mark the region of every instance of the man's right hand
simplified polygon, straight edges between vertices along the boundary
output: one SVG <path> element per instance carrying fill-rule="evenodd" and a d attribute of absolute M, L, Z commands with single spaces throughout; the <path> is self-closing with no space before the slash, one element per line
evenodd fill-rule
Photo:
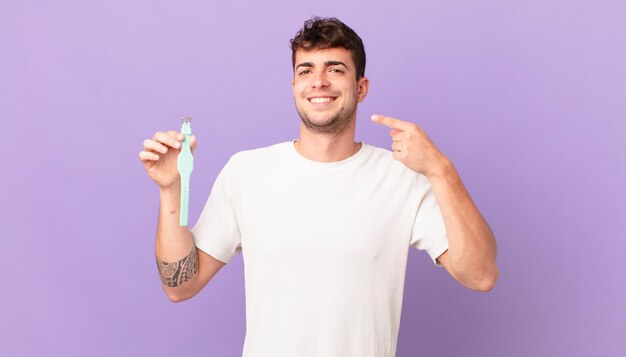
<path fill-rule="evenodd" d="M 166 133 L 161 132 L 157 132 L 152 139 L 147 139 L 143 142 L 144 150 L 139 153 L 139 157 L 150 178 L 159 185 L 162 190 L 168 190 L 180 185 L 180 177 L 177 167 L 177 159 L 184 136 L 178 132 L 171 130 Z M 193 154 L 196 144 L 196 139 L 194 135 L 190 136 L 190 147 Z"/>

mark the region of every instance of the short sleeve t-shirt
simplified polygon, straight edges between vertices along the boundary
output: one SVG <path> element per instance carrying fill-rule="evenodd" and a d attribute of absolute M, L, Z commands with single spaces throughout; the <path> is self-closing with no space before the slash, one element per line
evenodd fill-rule
<path fill-rule="evenodd" d="M 322 163 L 308 160 L 296 151 L 293 140 L 258 149 L 243 151 L 233 155 L 215 180 L 210 196 L 196 224 L 191 230 L 196 246 L 213 257 L 227 263 L 239 252 L 243 256 L 246 302 L 246 334 L 243 350 L 243 357 L 368 357 L 395 356 L 409 246 L 426 251 L 434 262 L 449 247 L 441 213 L 427 178 L 407 168 L 393 157 L 390 151 L 363 143 L 356 154 L 340 162 Z"/>

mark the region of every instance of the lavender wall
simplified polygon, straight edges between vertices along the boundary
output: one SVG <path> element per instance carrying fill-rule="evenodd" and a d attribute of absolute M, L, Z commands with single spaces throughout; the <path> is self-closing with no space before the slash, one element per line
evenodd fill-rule
<path fill-rule="evenodd" d="M 623 1 L 421 1 L 413 2 L 309 1 L 305 2 L 113 1 L 101 2 L 0 0 L 0 225 L 2 280 L 0 296 L 0 356 L 110 356 L 169 355 L 240 356 L 245 330 L 243 275 L 241 255 L 224 268 L 196 298 L 173 305 L 162 292 L 153 256 L 159 192 L 144 172 L 137 157 L 143 141 L 159 130 L 179 129 L 181 116 L 190 114 L 198 143 L 192 180 L 191 223 L 197 220 L 217 173 L 233 152 L 296 138 L 299 120 L 292 101 L 289 40 L 310 15 L 337 16 L 357 31 L 366 44 L 371 93 L 359 109 L 357 139 L 389 148 L 388 131 L 368 121 L 369 114 L 381 113 L 420 124 L 455 165 L 498 240 L 501 280 L 488 295 L 468 291 L 431 263 L 425 253 L 412 251 L 408 266 L 398 356 L 626 356 L 625 220 L 626 136 L 626 6 Z"/>

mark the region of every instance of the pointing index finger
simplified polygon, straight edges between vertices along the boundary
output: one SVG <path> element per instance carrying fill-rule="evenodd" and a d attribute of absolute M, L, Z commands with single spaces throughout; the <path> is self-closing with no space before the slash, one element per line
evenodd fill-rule
<path fill-rule="evenodd" d="M 371 116 L 371 120 L 375 122 L 386 126 L 393 129 L 405 130 L 409 130 L 414 127 L 413 123 L 408 122 L 397 119 L 390 117 L 375 114 Z"/>

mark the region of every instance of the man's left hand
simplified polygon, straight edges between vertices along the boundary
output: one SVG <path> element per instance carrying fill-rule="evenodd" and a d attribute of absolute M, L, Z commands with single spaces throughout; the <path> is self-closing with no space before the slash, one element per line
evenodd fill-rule
<path fill-rule="evenodd" d="M 399 120 L 394 118 L 378 115 L 372 115 L 371 120 L 376 123 L 384 125 L 392 129 L 390 133 L 393 140 L 392 146 L 393 152 L 393 157 L 415 172 L 420 173 L 428 177 L 435 175 L 444 175 L 448 162 L 447 158 L 443 155 L 425 133 L 423 129 L 413 123 Z"/>

